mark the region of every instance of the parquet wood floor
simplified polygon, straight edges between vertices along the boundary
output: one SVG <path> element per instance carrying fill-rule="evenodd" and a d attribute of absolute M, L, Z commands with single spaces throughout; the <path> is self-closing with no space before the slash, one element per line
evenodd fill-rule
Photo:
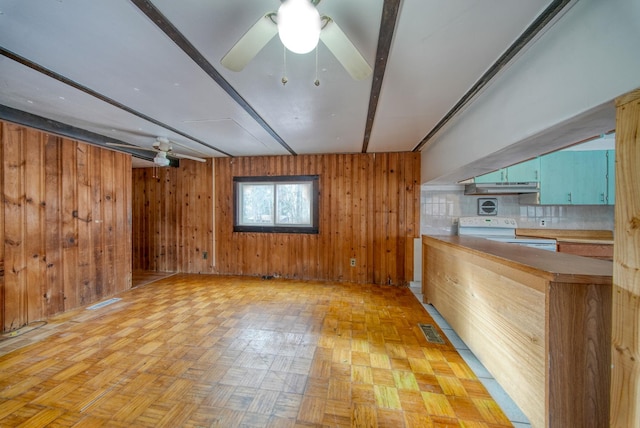
<path fill-rule="evenodd" d="M 132 287 L 137 287 L 143 285 L 174 275 L 176 273 L 170 272 L 158 272 L 152 271 L 134 270 L 132 273 Z"/>
<path fill-rule="evenodd" d="M 83 427 L 454 427 L 481 428 L 512 426 L 510 422 L 452 346 L 427 343 L 417 323 L 434 323 L 408 288 L 337 283 L 266 280 L 255 278 L 196 275 L 176 275 L 120 294 L 121 301 L 97 310 L 78 310 L 64 315 L 55 332 L 39 342 L 0 356 L 0 427 L 34 426 Z"/>

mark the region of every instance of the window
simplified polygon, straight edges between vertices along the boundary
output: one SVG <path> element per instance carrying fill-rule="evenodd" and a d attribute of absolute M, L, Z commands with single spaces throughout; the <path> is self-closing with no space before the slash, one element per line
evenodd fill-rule
<path fill-rule="evenodd" d="M 234 177 L 234 232 L 240 232 L 308 233 L 313 234 L 318 234 L 318 188 L 319 176 L 278 176 L 256 177 Z"/>

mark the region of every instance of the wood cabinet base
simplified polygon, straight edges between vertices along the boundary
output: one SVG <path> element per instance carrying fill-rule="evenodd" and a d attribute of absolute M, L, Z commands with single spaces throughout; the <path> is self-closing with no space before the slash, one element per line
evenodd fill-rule
<path fill-rule="evenodd" d="M 582 274 L 572 271 L 580 261 L 578 257 L 559 253 L 542 254 L 537 250 L 497 243 L 475 238 L 423 236 L 423 292 L 426 303 L 433 304 L 526 415 L 534 427 L 608 427 L 609 407 L 611 317 L 611 276 L 607 261 L 586 260 L 604 271 L 605 275 Z M 565 258 L 569 269 L 564 273 L 557 268 Z M 550 265 L 549 271 L 540 268 L 547 260 Z M 532 260 L 539 265 L 525 264 L 524 260 Z"/>

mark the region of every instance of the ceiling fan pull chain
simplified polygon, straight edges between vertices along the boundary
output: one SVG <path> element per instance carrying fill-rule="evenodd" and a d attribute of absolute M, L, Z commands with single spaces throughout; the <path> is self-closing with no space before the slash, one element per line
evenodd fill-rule
<path fill-rule="evenodd" d="M 316 45 L 315 52 L 315 79 L 314 84 L 315 86 L 319 86 L 320 84 L 320 82 L 318 78 L 318 45 Z"/>
<path fill-rule="evenodd" d="M 288 81 L 288 80 L 286 76 L 287 72 L 286 71 L 286 48 L 283 44 L 283 68 L 284 66 L 283 76 L 281 80 L 281 81 L 284 87 Z"/>

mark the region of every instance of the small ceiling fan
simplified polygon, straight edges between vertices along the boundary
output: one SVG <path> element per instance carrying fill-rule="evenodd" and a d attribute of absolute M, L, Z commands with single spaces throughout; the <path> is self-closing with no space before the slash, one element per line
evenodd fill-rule
<path fill-rule="evenodd" d="M 148 148 L 124 144 L 114 143 L 107 143 L 108 146 L 130 148 L 155 152 L 157 153 L 153 160 L 154 163 L 159 166 L 168 166 L 170 163 L 169 157 L 181 159 L 188 159 L 200 162 L 206 162 L 206 160 L 202 158 L 187 155 L 174 152 L 170 140 L 165 137 L 157 137 L 153 145 L 153 148 Z"/>
<path fill-rule="evenodd" d="M 270 12 L 265 14 L 251 27 L 244 34 L 221 60 L 221 64 L 228 69 L 234 71 L 241 71 L 264 47 L 275 35 L 279 34 L 285 45 L 283 37 L 283 30 L 278 22 L 278 13 L 283 14 L 283 8 L 289 3 L 305 3 L 304 7 L 312 7 L 318 15 L 316 7 L 320 0 L 283 0 L 278 12 Z M 320 19 L 320 29 L 319 38 L 354 79 L 361 80 L 371 75 L 372 69 L 342 30 L 330 16 L 322 15 Z"/>

